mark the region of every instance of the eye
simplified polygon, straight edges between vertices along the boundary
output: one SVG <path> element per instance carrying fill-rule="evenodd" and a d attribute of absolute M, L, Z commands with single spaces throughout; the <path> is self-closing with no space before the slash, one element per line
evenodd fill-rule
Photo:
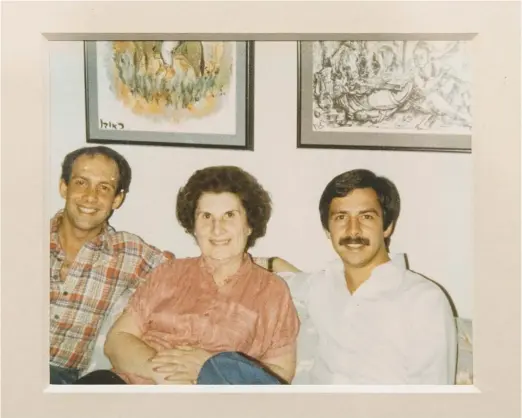
<path fill-rule="evenodd" d="M 108 192 L 112 189 L 107 185 L 102 184 L 102 185 L 99 186 L 99 189 L 104 192 Z"/>
<path fill-rule="evenodd" d="M 370 220 L 374 219 L 374 216 L 371 214 L 364 214 L 360 217 L 364 220 Z"/>
<path fill-rule="evenodd" d="M 334 218 L 335 221 L 341 221 L 345 219 L 346 215 L 344 214 L 337 214 Z"/>
<path fill-rule="evenodd" d="M 208 213 L 206 212 L 201 214 L 202 219 L 206 219 L 207 220 L 211 218 L 211 215 Z"/>
<path fill-rule="evenodd" d="M 225 219 L 233 219 L 235 216 L 235 212 L 233 211 L 229 211 L 225 213 L 224 216 Z"/>
<path fill-rule="evenodd" d="M 86 181 L 84 179 L 78 178 L 76 179 L 75 179 L 73 183 L 78 186 L 82 186 L 86 184 Z"/>

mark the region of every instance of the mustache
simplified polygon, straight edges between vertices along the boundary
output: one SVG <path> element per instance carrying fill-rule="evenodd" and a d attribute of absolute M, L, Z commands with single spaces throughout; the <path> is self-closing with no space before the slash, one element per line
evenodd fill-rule
<path fill-rule="evenodd" d="M 358 236 L 355 237 L 349 236 L 345 237 L 344 237 L 339 240 L 339 245 L 346 245 L 351 244 L 362 245 L 366 245 L 366 246 L 370 244 L 369 240 L 366 238 Z"/>

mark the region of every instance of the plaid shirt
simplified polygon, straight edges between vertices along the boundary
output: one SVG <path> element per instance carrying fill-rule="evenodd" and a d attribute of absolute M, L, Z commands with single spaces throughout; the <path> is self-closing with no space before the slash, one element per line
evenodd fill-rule
<path fill-rule="evenodd" d="M 173 254 L 164 252 L 146 243 L 136 235 L 120 231 L 116 231 L 108 224 L 99 235 L 83 245 L 71 266 L 64 281 L 60 279 L 60 270 L 65 259 L 65 254 L 59 243 L 58 228 L 64 211 L 59 211 L 51 221 L 50 248 L 50 363 L 56 366 L 81 370 L 88 366 L 98 333 L 106 313 L 110 310 L 117 299 L 128 289 L 134 290 L 151 270 L 169 258 L 174 258 Z"/>

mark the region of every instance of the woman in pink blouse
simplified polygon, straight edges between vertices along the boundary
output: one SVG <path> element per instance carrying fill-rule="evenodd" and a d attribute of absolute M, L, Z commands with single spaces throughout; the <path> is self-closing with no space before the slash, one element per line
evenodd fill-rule
<path fill-rule="evenodd" d="M 229 166 L 217 166 L 196 171 L 179 191 L 177 199 L 177 218 L 185 230 L 194 237 L 201 251 L 198 257 L 172 260 L 153 270 L 145 283 L 138 288 L 125 310 L 109 332 L 104 351 L 114 367 L 112 371 L 96 371 L 78 380 L 77 384 L 272 384 L 290 383 L 295 373 L 296 359 L 296 340 L 299 328 L 299 322 L 287 285 L 275 275 L 253 263 L 248 251 L 265 232 L 271 213 L 271 201 L 268 194 L 252 175 L 237 167 Z"/>

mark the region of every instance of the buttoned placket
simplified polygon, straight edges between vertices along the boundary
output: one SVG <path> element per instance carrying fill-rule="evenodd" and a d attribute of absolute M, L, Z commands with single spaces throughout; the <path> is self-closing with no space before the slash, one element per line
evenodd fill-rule
<path fill-rule="evenodd" d="M 212 275 L 205 266 L 203 262 L 200 265 L 201 271 L 205 279 L 203 286 L 212 289 L 216 293 L 216 297 L 219 295 L 223 297 L 229 292 L 230 292 L 232 287 L 235 285 L 239 275 L 241 274 L 241 270 L 245 268 L 241 265 L 239 271 L 232 275 L 226 278 L 221 286 L 218 286 L 215 282 Z M 214 306 L 215 302 L 212 301 L 202 315 L 207 318 L 209 317 Z"/>
<path fill-rule="evenodd" d="M 202 282 L 201 287 L 202 285 L 202 293 L 206 293 L 210 291 L 214 292 L 218 295 L 219 289 L 216 283 L 215 283 L 211 274 L 203 268 L 202 273 L 206 280 Z M 210 309 L 212 309 L 212 302 L 209 307 L 204 311 L 202 315 L 205 317 L 209 317 L 210 315 Z M 199 344 L 199 339 L 198 342 Z"/>
<path fill-rule="evenodd" d="M 351 330 L 353 326 L 353 322 L 356 321 L 361 307 L 361 302 L 362 302 L 361 298 L 357 295 L 357 291 L 353 294 L 348 294 L 345 301 L 343 312 L 344 321 L 344 326 L 347 330 Z"/>
<path fill-rule="evenodd" d="M 53 270 L 53 274 L 51 278 L 53 285 L 57 287 L 58 293 L 58 299 L 60 299 L 64 291 L 64 287 L 67 280 L 67 276 L 63 282 L 61 279 L 61 270 L 63 267 L 66 258 L 64 250 L 60 248 L 55 250 L 56 252 L 55 256 L 59 263 L 58 267 Z M 59 320 L 61 311 L 60 307 L 54 304 L 50 306 L 51 315 L 55 320 Z"/>
<path fill-rule="evenodd" d="M 82 247 L 69 267 L 65 279 L 61 280 L 60 272 L 66 259 L 65 252 L 61 249 L 57 257 L 61 263 L 57 271 L 56 275 L 59 293 L 58 299 L 66 299 L 74 289 L 78 282 L 79 277 L 72 272 L 79 271 L 79 266 L 83 265 L 82 259 L 84 251 L 90 251 L 86 247 Z M 55 305 L 53 311 L 53 316 L 55 320 L 60 320 L 62 308 Z M 92 262 L 93 267 L 96 265 L 99 259 L 99 251 L 93 251 L 94 255 Z M 105 264 L 105 263 L 102 259 L 102 263 Z"/>
<path fill-rule="evenodd" d="M 69 290 L 68 289 L 72 286 L 70 285 L 71 279 L 70 271 L 75 263 L 73 263 L 70 267 L 67 275 L 64 281 L 62 281 L 59 279 L 57 280 L 58 290 L 59 292 L 58 299 L 62 299 L 66 298 L 69 294 Z M 53 310 L 53 316 L 55 320 L 59 320 L 61 316 L 62 307 L 55 305 L 50 308 Z M 58 272 L 58 278 L 59 276 L 59 270 Z"/>

